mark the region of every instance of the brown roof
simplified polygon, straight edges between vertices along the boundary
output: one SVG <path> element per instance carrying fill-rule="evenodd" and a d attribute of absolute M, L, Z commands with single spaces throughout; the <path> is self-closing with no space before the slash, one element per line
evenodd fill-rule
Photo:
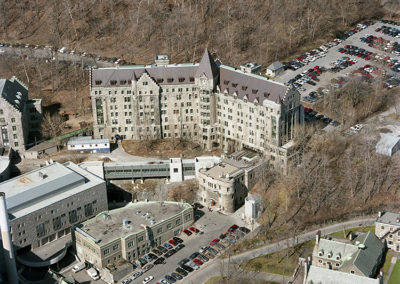
<path fill-rule="evenodd" d="M 228 94 L 231 95 L 236 92 L 238 96 L 241 100 L 246 94 L 249 101 L 253 102 L 256 98 L 260 104 L 266 99 L 273 101 L 280 104 L 284 97 L 288 88 L 288 87 L 282 84 L 269 80 L 265 77 L 249 73 L 244 73 L 229 66 L 221 65 L 220 68 L 220 86 L 221 92 L 227 90 Z"/>

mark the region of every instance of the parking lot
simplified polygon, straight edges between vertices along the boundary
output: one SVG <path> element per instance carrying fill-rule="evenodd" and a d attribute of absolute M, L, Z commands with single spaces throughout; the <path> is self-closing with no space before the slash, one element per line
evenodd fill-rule
<path fill-rule="evenodd" d="M 220 251 L 224 251 L 223 247 L 221 247 L 221 243 L 224 243 L 227 248 L 229 242 L 225 240 L 222 240 L 215 245 L 209 245 L 213 240 L 220 237 L 221 233 L 225 233 L 233 223 L 240 227 L 245 225 L 243 221 L 236 215 L 224 215 L 214 211 L 210 211 L 206 208 L 196 210 L 196 214 L 200 218 L 192 225 L 200 231 L 199 233 L 191 232 L 193 233 L 189 236 L 183 233 L 177 237 L 182 238 L 184 247 L 169 257 L 165 257 L 165 252 L 162 256 L 165 260 L 165 264 L 154 264 L 157 260 L 150 262 L 155 266 L 131 282 L 129 283 L 142 283 L 145 278 L 149 276 L 155 277 L 150 283 L 156 283 L 165 278 L 166 275 L 171 275 L 172 273 L 176 273 L 176 269 L 179 267 L 178 262 L 186 258 L 191 261 L 190 257 L 193 253 L 198 252 L 203 247 L 208 246 L 215 249 L 218 252 L 217 257 L 211 258 L 207 261 L 207 265 L 212 262 L 216 261 L 216 258 L 220 255 Z M 69 270 L 63 274 L 66 275 L 72 275 L 79 281 L 87 281 L 91 283 L 105 283 L 101 280 L 95 281 L 90 279 L 85 270 L 79 272 L 75 274 Z M 186 280 L 192 280 L 195 284 L 195 275 L 191 275 L 196 272 L 191 272 L 180 281 Z M 123 280 L 127 279 L 137 272 L 142 270 L 138 266 L 131 275 L 127 275 Z M 242 237 L 246 234 L 237 229 L 235 233 Z M 206 256 L 214 255 L 208 251 L 207 251 Z M 200 270 L 206 264 L 203 264 L 199 266 Z M 146 263 L 142 268 L 146 267 L 150 263 Z M 238 240 L 231 240 L 231 242 L 235 242 Z M 196 258 L 201 260 L 201 256 Z M 124 281 L 120 281 L 117 283 L 121 283 Z M 170 283 L 171 281 L 163 283 Z M 171 247 L 176 248 L 176 246 Z"/>
<path fill-rule="evenodd" d="M 369 46 L 367 42 L 363 42 L 359 39 L 367 34 L 372 36 L 381 37 L 388 41 L 399 41 L 399 39 L 375 30 L 384 26 L 397 27 L 386 23 L 377 22 L 358 32 L 350 36 L 336 45 L 329 48 L 323 56 L 318 58 L 302 67 L 294 71 L 288 70 L 275 79 L 282 83 L 286 83 L 298 75 L 304 73 L 311 68 L 318 66 L 327 70 L 332 67 L 331 63 L 345 56 L 357 61 L 356 63 L 337 72 L 333 72 L 325 71 L 318 77 L 319 81 L 315 82 L 315 85 L 303 84 L 299 91 L 303 99 L 311 92 L 315 91 L 319 88 L 327 88 L 333 79 L 342 76 L 346 76 L 353 71 L 365 66 L 366 64 L 382 66 L 377 62 L 375 57 L 368 60 L 366 60 L 357 56 L 345 54 L 338 52 L 338 48 L 343 48 L 347 45 L 352 45 L 365 50 L 374 54 L 382 55 L 380 57 L 389 57 L 399 61 L 400 57 L 398 55 Z M 388 68 L 384 69 L 389 73 L 387 74 L 400 75 Z"/>

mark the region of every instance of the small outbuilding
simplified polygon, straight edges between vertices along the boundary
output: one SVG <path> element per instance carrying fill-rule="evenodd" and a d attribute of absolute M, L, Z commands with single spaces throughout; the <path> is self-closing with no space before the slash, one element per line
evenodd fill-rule
<path fill-rule="evenodd" d="M 93 140 L 91 136 L 82 136 L 78 137 L 74 137 L 69 140 L 67 146 L 68 150 L 73 151 L 77 151 L 82 153 L 86 152 L 93 153 L 109 153 L 110 151 L 110 143 L 108 139 L 94 139 Z"/>
<path fill-rule="evenodd" d="M 399 134 L 389 133 L 380 133 L 381 137 L 377 144 L 376 145 L 376 152 L 383 155 L 390 156 L 391 156 L 397 152 L 400 148 L 400 136 Z"/>
<path fill-rule="evenodd" d="M 274 62 L 266 68 L 266 75 L 271 77 L 275 77 L 282 73 L 284 71 L 284 67 L 282 63 L 278 61 L 276 61 Z"/>
<path fill-rule="evenodd" d="M 58 150 L 58 147 L 56 142 L 45 141 L 32 147 L 25 151 L 25 158 L 30 159 L 38 159 L 55 154 Z"/>

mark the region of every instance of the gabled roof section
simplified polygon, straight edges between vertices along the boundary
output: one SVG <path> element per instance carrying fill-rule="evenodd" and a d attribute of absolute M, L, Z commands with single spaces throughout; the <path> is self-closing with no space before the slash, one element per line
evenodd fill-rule
<path fill-rule="evenodd" d="M 218 71 L 218 67 L 213 58 L 209 52 L 207 48 L 206 48 L 203 55 L 198 68 L 196 72 L 195 77 L 199 77 L 203 75 L 204 74 L 208 79 L 212 79 L 217 77 L 219 72 Z"/>
<path fill-rule="evenodd" d="M 250 73 L 244 73 L 237 69 L 224 65 L 220 65 L 220 85 L 221 91 L 229 90 L 228 91 L 231 96 L 235 91 L 240 99 L 242 99 L 247 95 L 248 100 L 252 102 L 257 98 L 261 105 L 264 100 L 268 100 L 280 104 L 281 104 L 285 97 L 288 87 L 278 82 L 272 81 L 265 77 Z"/>
<path fill-rule="evenodd" d="M 28 89 L 15 77 L 14 77 L 10 79 L 12 80 L 4 79 L 0 79 L 0 96 L 4 99 L 17 110 L 22 111 L 25 103 L 28 99 Z"/>
<path fill-rule="evenodd" d="M 267 68 L 267 69 L 275 71 L 279 69 L 284 67 L 282 63 L 278 61 L 273 62 L 271 65 L 270 64 Z"/>

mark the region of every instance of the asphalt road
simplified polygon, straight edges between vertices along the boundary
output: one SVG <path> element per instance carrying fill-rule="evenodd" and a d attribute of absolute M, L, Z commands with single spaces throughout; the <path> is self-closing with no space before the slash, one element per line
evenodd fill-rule
<path fill-rule="evenodd" d="M 246 260 L 252 259 L 264 255 L 280 251 L 288 247 L 314 239 L 318 230 L 315 230 L 299 235 L 293 238 L 287 239 L 252 250 L 224 259 L 215 259 L 211 262 L 209 262 L 199 270 L 192 273 L 181 282 L 185 284 L 200 283 L 204 283 L 209 279 L 214 276 L 227 275 L 244 277 L 241 270 L 238 269 L 239 264 Z M 367 218 L 365 219 L 358 219 L 327 226 L 320 229 L 322 235 L 330 234 L 344 229 L 358 227 L 359 225 L 364 226 L 369 226 L 374 225 L 376 218 Z M 271 278 L 265 280 L 276 281 L 282 281 L 282 276 L 277 276 L 275 280 Z"/>

